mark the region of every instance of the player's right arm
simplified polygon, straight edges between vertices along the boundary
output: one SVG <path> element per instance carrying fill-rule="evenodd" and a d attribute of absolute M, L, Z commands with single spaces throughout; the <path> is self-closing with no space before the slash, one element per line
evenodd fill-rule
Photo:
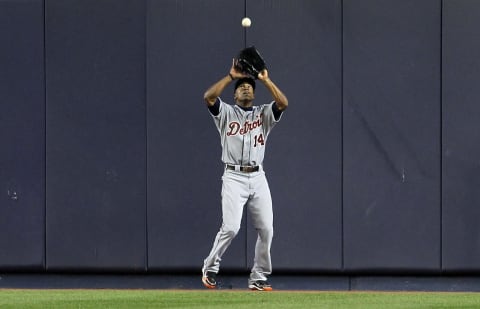
<path fill-rule="evenodd" d="M 214 105 L 217 99 L 226 87 L 230 84 L 233 79 L 228 75 L 227 75 L 214 84 L 209 88 L 207 90 L 204 95 L 204 99 L 206 103 L 209 107 Z"/>
<path fill-rule="evenodd" d="M 218 81 L 209 88 L 207 90 L 204 95 L 204 100 L 208 106 L 212 106 L 215 104 L 216 100 L 221 94 L 226 87 L 234 80 L 240 78 L 245 77 L 246 75 L 238 71 L 235 66 L 235 59 L 233 59 L 229 74 L 224 77 Z"/>

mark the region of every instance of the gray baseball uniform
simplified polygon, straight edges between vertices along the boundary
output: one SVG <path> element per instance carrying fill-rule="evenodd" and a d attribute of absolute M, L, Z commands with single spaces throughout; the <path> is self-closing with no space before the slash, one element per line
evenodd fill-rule
<path fill-rule="evenodd" d="M 210 272 L 218 273 L 222 256 L 239 230 L 242 218 L 243 208 L 246 205 L 250 211 L 254 226 L 258 233 L 255 251 L 254 265 L 251 271 L 249 282 L 264 280 L 272 272 L 270 250 L 273 234 L 273 216 L 271 195 L 262 165 L 265 152 L 265 147 L 268 136 L 275 124 L 280 120 L 281 114 L 275 119 L 272 109 L 274 102 L 267 104 L 244 109 L 237 105 L 229 105 L 218 98 L 216 103 L 219 110 L 218 115 L 211 114 L 221 137 L 222 153 L 222 161 L 225 165 L 225 170 L 222 179 L 222 203 L 223 223 L 216 237 L 210 253 L 204 261 L 203 273 Z"/>

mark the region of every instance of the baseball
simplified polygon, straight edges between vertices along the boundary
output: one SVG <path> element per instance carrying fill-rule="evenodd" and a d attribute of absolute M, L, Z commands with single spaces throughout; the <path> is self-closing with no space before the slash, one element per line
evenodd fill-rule
<path fill-rule="evenodd" d="M 251 22 L 250 18 L 246 17 L 244 17 L 241 22 L 242 26 L 245 27 L 249 27 L 251 26 Z"/>

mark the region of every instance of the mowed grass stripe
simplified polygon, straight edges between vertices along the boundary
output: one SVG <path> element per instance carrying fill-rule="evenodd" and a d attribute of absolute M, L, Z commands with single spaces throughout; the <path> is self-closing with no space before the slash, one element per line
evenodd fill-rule
<path fill-rule="evenodd" d="M 389 292 L 320 292 L 284 291 L 264 292 L 236 291 L 156 290 L 18 290 L 0 290 L 0 308 L 233 308 L 260 308 L 264 309 L 275 308 L 480 308 L 480 293 L 463 293 Z"/>

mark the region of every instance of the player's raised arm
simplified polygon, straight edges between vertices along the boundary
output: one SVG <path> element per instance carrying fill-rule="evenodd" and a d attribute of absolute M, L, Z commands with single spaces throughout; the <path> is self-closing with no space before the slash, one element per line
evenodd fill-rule
<path fill-rule="evenodd" d="M 224 77 L 218 81 L 209 88 L 207 90 L 204 95 L 204 99 L 208 106 L 212 106 L 223 91 L 233 80 L 247 76 L 236 69 L 235 63 L 235 59 L 232 60 L 232 65 L 230 69 L 229 74 Z"/>
<path fill-rule="evenodd" d="M 268 89 L 277 105 L 278 109 L 281 111 L 285 110 L 288 106 L 288 99 L 283 93 L 273 82 L 269 77 L 268 75 L 268 71 L 265 69 L 258 74 L 258 79 L 262 81 L 266 88 Z"/>

